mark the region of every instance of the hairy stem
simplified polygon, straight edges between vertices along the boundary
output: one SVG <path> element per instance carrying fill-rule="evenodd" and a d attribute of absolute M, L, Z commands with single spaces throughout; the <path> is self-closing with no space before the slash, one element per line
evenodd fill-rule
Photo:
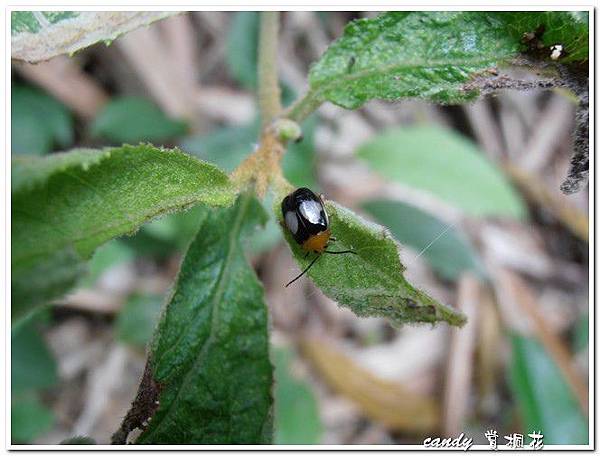
<path fill-rule="evenodd" d="M 324 102 L 316 91 L 309 90 L 303 97 L 296 100 L 284 113 L 284 117 L 294 121 L 300 123 L 320 106 Z"/>
<path fill-rule="evenodd" d="M 276 11 L 266 11 L 261 13 L 260 24 L 258 58 L 258 91 L 259 105 L 263 129 L 268 126 L 281 111 L 280 94 L 277 65 L 277 44 L 279 24 L 279 17 L 280 13 Z"/>

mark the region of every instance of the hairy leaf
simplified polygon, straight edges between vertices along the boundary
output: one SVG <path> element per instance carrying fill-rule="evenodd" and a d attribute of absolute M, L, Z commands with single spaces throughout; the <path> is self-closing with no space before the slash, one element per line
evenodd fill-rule
<path fill-rule="evenodd" d="M 470 270 L 481 276 L 484 275 L 483 265 L 469 241 L 455 229 L 437 218 L 414 207 L 401 202 L 388 200 L 372 200 L 364 203 L 363 207 L 380 223 L 386 226 L 400 243 L 411 246 L 418 252 L 423 252 L 423 256 L 441 276 L 449 280 L 456 280 L 465 271 Z"/>
<path fill-rule="evenodd" d="M 368 162 L 369 166 L 384 176 L 402 184 L 426 191 L 473 216 L 501 216 L 517 218 L 525 218 L 526 212 L 524 203 L 500 170 L 485 158 L 482 153 L 472 142 L 457 134 L 437 127 L 421 126 L 390 130 L 379 135 L 360 147 L 357 152 L 358 156 Z"/>
<path fill-rule="evenodd" d="M 389 232 L 382 226 L 369 222 L 331 201 L 327 201 L 326 206 L 329 216 L 332 234 L 337 240 L 330 250 L 340 250 L 353 249 L 357 254 L 335 255 L 324 254 L 307 273 L 326 296 L 349 308 L 358 316 L 378 316 L 387 318 L 391 323 L 397 326 L 407 323 L 444 321 L 450 324 L 459 326 L 465 323 L 465 317 L 460 313 L 440 303 L 409 283 L 402 274 L 405 268 L 400 259 L 398 245 Z M 292 237 L 288 230 L 283 231 L 296 260 L 303 270 L 313 260 L 314 254 L 305 257 L 305 253 Z M 282 211 L 276 207 L 279 219 Z"/>
<path fill-rule="evenodd" d="M 25 154 L 42 155 L 52 150 L 55 145 L 64 148 L 69 146 L 73 140 L 73 120 L 67 108 L 55 99 L 39 89 L 19 84 L 11 87 L 11 154 Z"/>
<path fill-rule="evenodd" d="M 522 12 L 512 12 L 496 13 L 506 24 L 507 29 L 515 40 L 523 40 L 524 34 L 533 33 L 539 33 L 539 41 L 545 46 L 544 50 L 546 59 L 550 59 L 551 51 L 551 46 L 559 44 L 563 46 L 564 57 L 559 58 L 561 62 L 570 62 L 588 59 L 589 48 L 589 14 L 584 11 L 532 11 Z"/>
<path fill-rule="evenodd" d="M 92 136 L 102 137 L 116 143 L 136 143 L 142 141 L 158 142 L 167 140 L 185 133 L 187 129 L 185 122 L 172 119 L 162 112 L 159 107 L 149 100 L 139 97 L 121 97 L 113 100 L 106 105 L 94 120 L 91 126 Z"/>
<path fill-rule="evenodd" d="M 182 265 L 174 292 L 159 323 L 152 346 L 149 361 L 154 381 L 159 389 L 159 404 L 146 431 L 138 438 L 137 443 L 146 444 L 251 444 L 270 443 L 272 431 L 271 405 L 272 367 L 269 360 L 268 343 L 268 316 L 261 285 L 245 258 L 241 239 L 253 231 L 258 223 L 264 223 L 266 216 L 258 201 L 248 195 L 242 195 L 233 207 L 210 211 L 188 251 Z"/>
<path fill-rule="evenodd" d="M 235 192 L 227 176 L 212 165 L 201 162 L 176 150 L 167 150 L 145 145 L 97 150 L 80 150 L 41 158 L 33 157 L 13 159 L 12 175 L 12 250 L 13 316 L 43 301 L 59 295 L 72 284 L 82 271 L 82 261 L 89 259 L 94 249 L 111 238 L 134 232 L 140 225 L 155 217 L 200 203 L 223 206 L 232 203 Z"/>
<path fill-rule="evenodd" d="M 178 12 L 144 11 L 12 11 L 11 16 L 11 58 L 34 63 L 49 59 L 62 54 L 72 54 L 79 50 L 101 41 L 108 44 L 119 36 L 142 26 L 177 13 Z"/>
<path fill-rule="evenodd" d="M 520 43 L 507 33 L 503 21 L 491 14 L 474 12 L 387 12 L 373 19 L 360 19 L 347 24 L 344 35 L 332 44 L 318 62 L 311 67 L 309 76 L 310 90 L 318 94 L 316 98 L 328 100 L 347 109 L 354 109 L 373 98 L 392 100 L 409 97 L 415 97 L 443 103 L 459 103 L 473 98 L 477 93 L 473 91 L 464 91 L 462 87 L 473 75 L 480 73 L 517 54 Z"/>
<path fill-rule="evenodd" d="M 544 444 L 559 444 L 563 445 L 588 444 L 588 425 L 572 393 L 561 372 L 545 350 L 536 340 L 515 334 L 512 338 L 512 359 L 509 374 L 509 384 L 517 401 L 523 420 L 524 427 L 523 431 L 541 431 L 544 436 Z"/>

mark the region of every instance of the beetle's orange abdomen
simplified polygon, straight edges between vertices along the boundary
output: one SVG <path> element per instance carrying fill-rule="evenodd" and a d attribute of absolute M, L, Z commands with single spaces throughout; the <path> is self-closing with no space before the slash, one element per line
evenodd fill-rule
<path fill-rule="evenodd" d="M 302 245 L 303 250 L 309 252 L 313 252 L 322 253 L 326 248 L 332 232 L 328 229 L 315 235 L 310 236 Z"/>

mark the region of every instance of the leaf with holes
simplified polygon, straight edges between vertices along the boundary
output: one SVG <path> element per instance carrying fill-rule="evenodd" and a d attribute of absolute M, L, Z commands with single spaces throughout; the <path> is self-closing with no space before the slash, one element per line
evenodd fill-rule
<path fill-rule="evenodd" d="M 273 379 L 268 346 L 268 316 L 262 288 L 245 257 L 242 240 L 251 234 L 257 225 L 266 222 L 266 216 L 259 202 L 249 195 L 242 195 L 232 208 L 210 210 L 185 256 L 173 293 L 160 321 L 152 343 L 148 361 L 159 402 L 146 429 L 136 441 L 140 444 L 268 444 L 272 440 L 271 392 Z M 144 406 L 134 404 L 129 416 L 136 416 L 135 408 Z M 142 392 L 144 397 L 152 397 L 153 393 Z"/>
<path fill-rule="evenodd" d="M 444 103 L 458 103 L 471 99 L 478 94 L 474 91 L 464 91 L 463 86 L 472 76 L 486 71 L 499 63 L 515 56 L 519 49 L 519 42 L 507 33 L 504 22 L 492 14 L 476 12 L 432 12 L 389 12 L 372 19 L 360 19 L 347 24 L 343 35 L 330 46 L 320 60 L 311 67 L 309 78 L 310 88 L 316 98 L 330 101 L 348 109 L 356 109 L 368 100 L 376 98 L 390 100 L 413 97 Z"/>
<path fill-rule="evenodd" d="M 146 144 L 99 150 L 80 150 L 43 157 L 21 157 L 12 161 L 12 278 L 13 317 L 52 297 L 58 296 L 72 285 L 83 271 L 83 261 L 89 259 L 95 248 L 112 238 L 133 232 L 142 224 L 156 217 L 198 204 L 222 206 L 232 204 L 236 192 L 226 175 L 214 166 L 197 160 L 177 150 L 160 149 Z"/>
<path fill-rule="evenodd" d="M 393 325 L 398 326 L 407 323 L 423 322 L 434 323 L 441 321 L 461 327 L 467 320 L 461 313 L 440 303 L 408 282 L 403 274 L 405 268 L 400 259 L 399 246 L 388 231 L 382 226 L 366 221 L 349 210 L 327 200 L 325 204 L 328 213 L 332 235 L 337 239 L 334 245 L 336 250 L 353 249 L 357 254 L 335 255 L 323 254 L 307 273 L 323 293 L 343 306 L 350 308 L 356 315 L 366 317 L 376 316 L 387 318 Z M 284 229 L 284 234 L 298 264 L 303 270 L 313 260 L 313 256 L 306 256 L 300 245 L 295 242 L 288 229 Z M 282 218 L 280 208 L 276 204 L 275 209 L 280 221 Z"/>

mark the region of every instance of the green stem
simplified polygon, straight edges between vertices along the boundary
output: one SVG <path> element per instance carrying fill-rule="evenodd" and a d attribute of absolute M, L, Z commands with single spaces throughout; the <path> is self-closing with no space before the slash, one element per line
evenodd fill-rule
<path fill-rule="evenodd" d="M 259 105 L 263 129 L 271 123 L 276 116 L 278 116 L 281 110 L 280 93 L 277 65 L 277 52 L 279 21 L 279 17 L 280 13 L 276 11 L 261 12 L 260 21 L 259 43 L 258 56 L 258 91 Z"/>
<path fill-rule="evenodd" d="M 285 112 L 283 116 L 298 123 L 300 123 L 320 106 L 323 102 L 318 91 L 309 90 L 305 95 L 294 102 Z"/>

